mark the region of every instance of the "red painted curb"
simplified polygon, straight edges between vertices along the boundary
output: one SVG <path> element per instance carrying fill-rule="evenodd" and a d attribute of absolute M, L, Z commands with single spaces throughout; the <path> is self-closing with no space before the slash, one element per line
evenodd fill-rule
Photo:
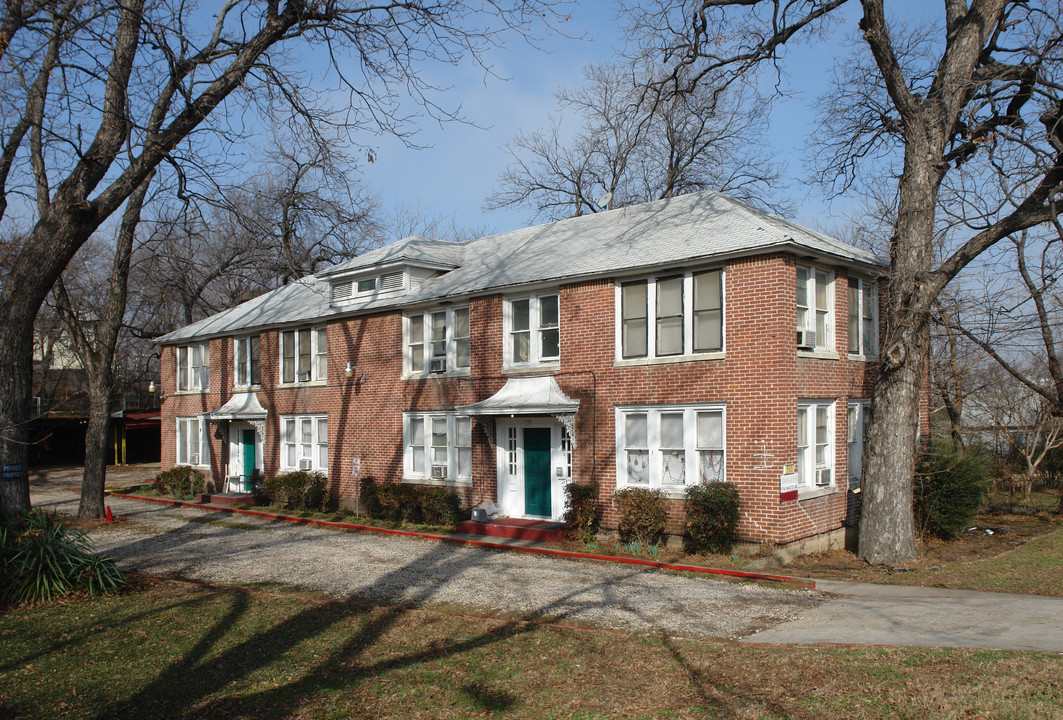
<path fill-rule="evenodd" d="M 469 540 L 442 535 L 399 530 L 295 516 L 217 505 L 203 504 L 166 498 L 155 498 L 110 491 L 109 495 L 134 500 L 190 507 L 328 527 L 451 542 L 485 548 L 529 552 L 558 557 L 575 558 L 635 565 L 687 572 L 727 576 L 750 580 L 757 580 L 778 583 L 800 588 L 816 590 L 816 580 L 689 565 L 673 564 L 637 558 L 629 558 L 537 547 L 525 547 L 482 541 Z"/>

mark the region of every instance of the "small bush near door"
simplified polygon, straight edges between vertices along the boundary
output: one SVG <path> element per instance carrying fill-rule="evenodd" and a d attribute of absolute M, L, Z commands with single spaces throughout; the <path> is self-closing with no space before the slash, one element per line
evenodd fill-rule
<path fill-rule="evenodd" d="M 600 524 L 600 513 L 597 502 L 598 494 L 598 487 L 597 483 L 582 485 L 570 482 L 565 488 L 566 498 L 566 508 L 563 520 L 568 535 L 573 539 L 577 539 L 586 544 L 594 542 L 597 536 Z"/>
<path fill-rule="evenodd" d="M 303 471 L 294 471 L 264 480 L 264 489 L 271 506 L 279 509 L 314 510 L 322 510 L 327 508 L 329 501 L 325 478 L 322 474 Z"/>
<path fill-rule="evenodd" d="M 716 553 L 729 551 L 736 537 L 736 532 L 740 514 L 740 500 L 737 488 L 733 483 L 710 483 L 687 487 L 685 503 L 687 552 L 696 553 L 705 552 Z"/>
<path fill-rule="evenodd" d="M 987 461 L 974 449 L 959 453 L 949 446 L 937 445 L 919 458 L 913 483 L 913 498 L 915 519 L 920 533 L 930 533 L 944 539 L 955 539 L 970 523 L 980 507 L 989 481 Z"/>
<path fill-rule="evenodd" d="M 618 533 L 624 542 L 637 542 L 642 548 L 656 545 L 663 536 L 667 520 L 667 510 L 664 496 L 661 491 L 641 488 L 625 488 L 614 493 L 614 502 L 618 515 Z"/>
<path fill-rule="evenodd" d="M 386 483 L 378 484 L 367 478 L 362 482 L 361 505 L 361 512 L 369 517 L 397 523 L 424 524 L 456 529 L 462 515 L 460 497 L 442 488 L 401 483 Z"/>
<path fill-rule="evenodd" d="M 163 494 L 168 494 L 179 499 L 191 499 L 196 495 L 204 492 L 206 486 L 204 473 L 195 467 L 184 465 L 179 465 L 169 470 L 162 472 L 156 477 L 154 485 L 156 492 Z"/>

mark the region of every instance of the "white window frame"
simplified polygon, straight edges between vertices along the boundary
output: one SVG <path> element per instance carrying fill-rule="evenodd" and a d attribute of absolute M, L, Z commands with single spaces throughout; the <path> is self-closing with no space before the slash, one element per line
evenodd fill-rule
<path fill-rule="evenodd" d="M 403 414 L 403 480 L 447 484 L 472 484 L 472 428 L 471 417 L 447 412 L 428 412 L 420 413 L 408 412 Z M 443 421 L 446 428 L 446 445 L 433 445 L 433 421 Z M 446 465 L 446 478 L 433 477 L 432 465 Z M 434 457 L 433 448 L 444 448 L 445 463 L 441 457 Z M 422 429 L 421 438 L 414 438 L 414 428 L 419 422 Z M 422 459 L 421 468 L 415 468 L 415 457 L 418 453 Z"/>
<path fill-rule="evenodd" d="M 626 279 L 615 283 L 615 362 L 620 363 L 637 363 L 655 360 L 669 360 L 719 356 L 726 352 L 726 270 L 722 267 L 712 267 L 694 271 L 665 272 L 650 278 Z M 720 349 L 694 351 L 695 338 L 694 277 L 702 274 L 719 272 L 720 298 Z M 658 354 L 657 341 L 657 311 L 658 281 L 668 280 L 678 276 L 682 276 L 683 338 L 683 352 L 667 354 Z M 623 288 L 635 284 L 646 284 L 646 355 L 624 356 L 624 343 Z"/>
<path fill-rule="evenodd" d="M 663 490 L 667 493 L 684 493 L 687 486 L 701 484 L 699 468 L 701 464 L 700 452 L 720 453 L 720 469 L 713 482 L 726 482 L 727 442 L 726 409 L 723 403 L 689 405 L 617 406 L 615 415 L 616 437 L 617 488 L 628 487 L 639 487 Z M 661 443 L 661 415 L 683 414 L 683 449 L 685 453 L 685 482 L 681 484 L 662 482 L 664 459 Z M 636 450 L 645 450 L 647 482 L 633 482 L 628 475 L 628 450 L 626 434 L 626 421 L 629 416 L 645 415 L 647 432 L 646 446 L 632 446 Z M 700 413 L 719 415 L 720 434 L 719 447 L 701 447 L 698 442 L 698 417 Z"/>
<path fill-rule="evenodd" d="M 280 451 L 280 469 L 286 471 L 305 470 L 328 474 L 329 455 L 328 442 L 328 414 L 307 414 L 305 415 L 281 415 L 279 419 Z M 310 441 L 305 443 L 302 433 L 307 426 L 310 431 Z M 303 467 L 302 460 L 309 460 L 309 467 Z"/>
<path fill-rule="evenodd" d="M 261 385 L 261 336 L 257 334 L 234 338 L 234 345 L 233 349 L 234 355 L 234 387 L 256 387 Z M 254 370 L 257 366 L 259 376 L 256 382 Z M 246 382 L 241 382 L 241 371 L 246 376 Z M 244 356 L 241 361 L 241 346 L 244 346 Z"/>
<path fill-rule="evenodd" d="M 503 335 L 504 339 L 503 368 L 524 368 L 543 365 L 560 365 L 560 310 L 559 295 L 556 291 L 510 298 L 504 300 L 503 311 Z M 514 330 L 514 304 L 527 301 L 529 305 L 529 327 L 521 331 Z M 514 359 L 515 332 L 527 332 L 529 339 L 528 361 L 518 361 Z M 551 298 L 557 303 L 558 311 L 557 326 L 543 325 L 541 313 L 543 300 Z M 542 351 L 544 334 L 553 331 L 558 332 L 558 351 L 556 355 L 544 355 Z"/>
<path fill-rule="evenodd" d="M 278 379 L 280 385 L 292 385 L 310 383 L 323 383 L 327 381 L 327 327 L 323 325 L 281 329 L 278 333 L 279 374 Z M 299 360 L 303 350 L 303 333 L 308 333 L 310 348 L 309 372 L 303 378 L 299 372 Z M 291 362 L 295 363 L 292 369 L 292 380 L 284 380 L 288 362 L 284 354 L 290 337 L 294 347 Z"/>
<path fill-rule="evenodd" d="M 209 390 L 210 376 L 209 343 L 197 343 L 193 344 L 182 345 L 175 347 L 176 387 L 178 393 L 201 393 Z M 196 354 L 199 358 L 199 365 L 192 364 Z"/>
<path fill-rule="evenodd" d="M 813 352 L 834 352 L 835 346 L 834 321 L 835 323 L 834 290 L 836 283 L 835 275 L 832 269 L 820 266 L 799 264 L 796 269 L 795 289 L 799 282 L 798 278 L 802 270 L 806 275 L 806 303 L 802 305 L 798 296 L 795 309 L 796 327 L 799 334 L 803 331 L 815 333 L 815 344 L 809 349 Z M 825 291 L 824 306 L 819 305 L 818 292 L 821 288 Z M 804 324 L 800 321 L 800 312 L 803 308 L 805 312 Z M 798 349 L 809 351 L 798 340 Z M 819 316 L 823 316 L 823 328 L 819 322 Z"/>
<path fill-rule="evenodd" d="M 175 437 L 176 449 L 176 465 L 192 465 L 198 467 L 208 467 L 210 463 L 210 445 L 209 424 L 207 416 L 176 417 L 176 433 Z M 193 422 L 198 424 L 195 433 L 199 436 L 198 453 L 192 453 L 190 426 Z M 198 462 L 192 462 L 196 459 L 193 455 L 198 455 Z"/>
<path fill-rule="evenodd" d="M 879 317 L 878 284 L 876 280 L 861 276 L 850 276 L 848 297 L 849 305 L 847 321 L 849 330 L 849 355 L 856 357 L 874 357 L 878 355 L 878 337 Z M 853 340 L 854 294 L 856 299 L 855 308 L 857 350 L 853 351 L 851 345 Z"/>
<path fill-rule="evenodd" d="M 421 377 L 435 375 L 469 374 L 471 370 L 471 317 L 468 305 L 462 306 L 429 309 L 404 315 L 403 322 L 403 347 L 404 377 Z M 444 354 L 433 356 L 433 315 L 445 313 L 444 338 L 434 342 L 443 344 Z M 467 319 L 466 325 L 469 335 L 458 336 L 456 318 L 463 313 Z M 413 318 L 421 318 L 423 335 L 419 338 L 412 337 Z M 432 357 L 444 359 L 442 369 L 433 372 Z M 465 359 L 465 364 L 459 365 L 460 348 L 463 343 L 467 349 Z M 415 353 L 419 353 L 420 369 L 416 369 Z"/>
<path fill-rule="evenodd" d="M 835 401 L 828 399 L 810 399 L 798 401 L 797 423 L 798 437 L 796 448 L 798 457 L 798 488 L 805 491 L 836 487 L 837 483 L 835 447 L 836 435 Z M 818 421 L 821 412 L 825 412 L 826 430 L 825 442 L 817 437 Z M 823 462 L 819 462 L 819 450 L 823 448 Z M 804 423 L 804 443 L 802 443 L 801 427 Z M 823 483 L 824 471 L 829 481 Z"/>
<path fill-rule="evenodd" d="M 863 472 L 863 456 L 867 438 L 867 429 L 870 418 L 870 400 L 866 399 L 849 400 L 847 407 L 847 474 L 849 489 L 860 488 Z"/>

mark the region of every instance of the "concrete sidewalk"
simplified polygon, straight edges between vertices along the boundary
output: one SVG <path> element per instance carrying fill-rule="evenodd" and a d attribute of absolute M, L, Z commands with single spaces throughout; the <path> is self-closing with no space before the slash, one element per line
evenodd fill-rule
<path fill-rule="evenodd" d="M 794 620 L 743 638 L 750 642 L 772 644 L 843 644 L 1000 649 L 1063 652 L 1063 598 L 905 586 L 817 580 L 817 590 L 834 595 L 829 602 L 803 612 Z"/>

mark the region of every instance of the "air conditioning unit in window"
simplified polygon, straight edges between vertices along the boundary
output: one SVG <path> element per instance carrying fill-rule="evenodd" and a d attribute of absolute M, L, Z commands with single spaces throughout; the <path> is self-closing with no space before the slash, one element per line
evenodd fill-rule
<path fill-rule="evenodd" d="M 311 459 L 304 458 L 299 460 L 299 470 L 303 470 L 308 471 L 312 469 L 312 463 Z"/>
<path fill-rule="evenodd" d="M 429 373 L 444 373 L 446 370 L 446 362 L 445 358 L 430 358 L 429 367 Z"/>
<path fill-rule="evenodd" d="M 302 373 L 297 373 L 297 382 L 308 382 L 311 380 L 311 376 L 309 372 Z"/>
<path fill-rule="evenodd" d="M 829 486 L 831 483 L 831 468 L 820 468 L 816 470 L 816 486 Z"/>
<path fill-rule="evenodd" d="M 431 477 L 435 479 L 447 479 L 447 465 L 431 465 Z"/>
<path fill-rule="evenodd" d="M 809 349 L 816 347 L 816 332 L 813 330 L 799 328 L 797 331 L 797 344 L 798 348 Z"/>
<path fill-rule="evenodd" d="M 200 465 L 200 456 L 197 454 L 193 454 L 189 456 L 189 465 Z"/>

